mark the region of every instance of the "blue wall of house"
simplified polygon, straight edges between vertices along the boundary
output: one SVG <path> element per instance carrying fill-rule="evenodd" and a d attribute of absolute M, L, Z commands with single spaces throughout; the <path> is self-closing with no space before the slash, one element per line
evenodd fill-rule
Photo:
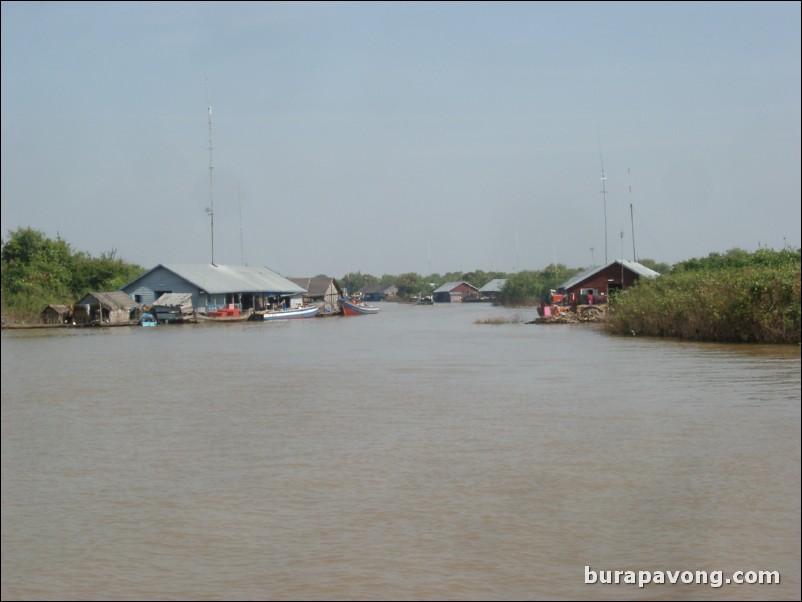
<path fill-rule="evenodd" d="M 141 305 L 152 305 L 158 296 L 167 292 L 176 293 L 190 293 L 192 297 L 192 305 L 194 309 L 207 304 L 206 295 L 201 295 L 198 288 L 172 272 L 163 268 L 159 268 L 122 288 L 134 300 Z M 225 300 L 222 294 L 221 305 Z"/>

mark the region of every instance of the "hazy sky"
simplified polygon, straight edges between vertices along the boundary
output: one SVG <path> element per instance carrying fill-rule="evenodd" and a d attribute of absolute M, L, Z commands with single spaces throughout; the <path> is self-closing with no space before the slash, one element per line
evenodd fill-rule
<path fill-rule="evenodd" d="M 671 263 L 733 248 L 800 246 L 800 56 L 800 2 L 783 3 L 457 3 L 292 3 L 2 2 L 2 233 L 28 226 L 94 255 L 115 250 L 120 258 L 149 268 L 159 263 L 211 262 L 210 203 L 215 209 L 214 263 L 265 265 L 287 276 L 404 273 L 541 269 L 554 261 L 581 268 L 618 257 L 632 258 L 631 202 L 636 256 Z M 207 80 L 212 113 L 212 199 L 210 195 Z M 601 180 L 602 161 L 606 172 L 607 237 Z"/>

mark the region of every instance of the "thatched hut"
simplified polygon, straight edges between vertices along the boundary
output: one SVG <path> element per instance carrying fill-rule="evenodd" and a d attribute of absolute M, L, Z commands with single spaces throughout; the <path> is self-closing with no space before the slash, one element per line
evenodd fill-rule
<path fill-rule="evenodd" d="M 72 322 L 72 306 L 55 304 L 50 304 L 43 309 L 40 315 L 41 319 L 44 324 L 63 324 Z"/>
<path fill-rule="evenodd" d="M 74 321 L 79 324 L 103 324 L 108 325 L 129 324 L 138 320 L 139 306 L 125 293 L 121 291 L 111 292 L 89 292 L 73 306 Z"/>

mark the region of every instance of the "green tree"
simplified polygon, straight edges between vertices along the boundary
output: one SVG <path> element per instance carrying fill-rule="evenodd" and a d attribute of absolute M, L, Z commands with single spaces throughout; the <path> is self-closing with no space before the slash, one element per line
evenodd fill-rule
<path fill-rule="evenodd" d="M 359 272 L 354 273 L 350 272 L 343 276 L 338 283 L 347 290 L 348 294 L 352 294 L 369 285 L 377 284 L 379 280 L 378 278 L 372 275 Z"/>
<path fill-rule="evenodd" d="M 398 295 L 403 298 L 408 298 L 422 294 L 426 295 L 431 293 L 430 287 L 422 277 L 416 273 L 405 273 L 394 278 L 393 282 L 398 288 Z"/>
<path fill-rule="evenodd" d="M 71 294 L 72 263 L 71 250 L 68 244 L 59 237 L 54 242 L 41 232 L 30 228 L 21 228 L 10 233 L 0 252 L 0 259 L 2 263 L 2 289 L 6 308 L 17 306 L 26 311 L 52 303 L 63 303 Z"/>
<path fill-rule="evenodd" d="M 568 268 L 562 264 L 551 264 L 540 271 L 523 271 L 509 276 L 500 296 L 500 302 L 504 305 L 530 305 L 548 299 L 550 291 L 556 288 L 582 269 Z"/>
<path fill-rule="evenodd" d="M 541 283 L 539 277 L 539 272 L 531 271 L 520 271 L 508 277 L 506 283 L 502 289 L 499 298 L 500 304 L 513 306 L 518 305 L 529 305 L 537 303 L 541 297 Z"/>
<path fill-rule="evenodd" d="M 646 267 L 655 271 L 662 275 L 670 272 L 672 268 L 669 264 L 665 263 L 658 262 L 654 260 L 646 258 L 644 258 L 637 261 Z"/>
<path fill-rule="evenodd" d="M 94 258 L 83 252 L 73 252 L 69 244 L 59 237 L 53 240 L 40 231 L 29 228 L 21 228 L 10 232 L 0 251 L 0 266 L 2 270 L 3 314 L 28 320 L 36 317 L 46 304 L 72 304 L 80 296 L 91 290 L 115 290 L 145 271 L 140 266 L 124 262 L 116 257 L 116 250 L 102 254 L 100 258 Z"/>

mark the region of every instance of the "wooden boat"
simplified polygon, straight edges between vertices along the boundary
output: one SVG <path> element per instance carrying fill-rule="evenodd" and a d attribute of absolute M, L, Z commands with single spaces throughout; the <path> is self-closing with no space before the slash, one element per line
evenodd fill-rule
<path fill-rule="evenodd" d="M 152 313 L 143 313 L 140 317 L 139 321 L 141 326 L 146 327 L 152 327 L 157 325 L 157 321 L 155 317 Z"/>
<path fill-rule="evenodd" d="M 254 313 L 254 309 L 248 309 L 243 312 L 235 309 L 224 309 L 203 313 L 194 311 L 194 317 L 196 321 L 206 323 L 220 323 L 243 322 L 249 320 Z"/>
<path fill-rule="evenodd" d="M 359 301 L 342 298 L 338 300 L 344 316 L 367 315 L 379 313 L 380 307 L 372 306 Z"/>
<path fill-rule="evenodd" d="M 264 320 L 269 321 L 293 319 L 302 319 L 316 316 L 319 312 L 319 307 L 312 305 L 314 306 L 301 306 L 289 308 L 285 308 L 274 310 L 268 310 L 258 313 L 262 315 Z"/>

